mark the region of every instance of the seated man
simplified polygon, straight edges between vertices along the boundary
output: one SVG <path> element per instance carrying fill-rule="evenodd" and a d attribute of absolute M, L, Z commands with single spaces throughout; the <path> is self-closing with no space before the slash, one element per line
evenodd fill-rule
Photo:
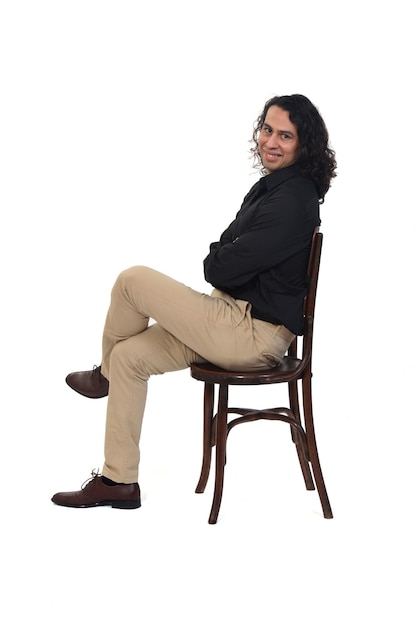
<path fill-rule="evenodd" d="M 72 507 L 109 506 L 129 509 L 141 506 L 138 478 L 140 437 L 149 376 L 187 368 L 194 362 L 208 361 L 227 369 L 247 370 L 272 367 L 280 363 L 295 335 L 303 333 L 302 308 L 307 286 L 307 265 L 313 230 L 320 224 L 319 208 L 336 173 L 335 153 L 330 149 L 327 129 L 316 107 L 303 95 L 273 97 L 267 102 L 255 125 L 252 152 L 263 175 L 248 192 L 238 213 L 217 242 L 212 243 L 204 264 L 205 279 L 215 288 L 210 295 L 200 293 L 169 277 L 147 267 L 136 266 L 121 272 L 114 285 L 103 334 L 101 366 L 92 370 L 68 374 L 66 381 L 72 389 L 90 398 L 108 397 L 105 439 L 105 457 L 102 474 L 94 473 L 92 479 L 80 491 L 56 493 L 52 499 L 55 504 Z M 151 317 L 156 323 L 148 325 Z"/>

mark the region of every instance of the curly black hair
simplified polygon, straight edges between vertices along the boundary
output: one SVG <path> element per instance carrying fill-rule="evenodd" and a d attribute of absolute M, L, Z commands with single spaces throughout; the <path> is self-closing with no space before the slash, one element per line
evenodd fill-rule
<path fill-rule="evenodd" d="M 265 174 L 258 148 L 258 138 L 270 106 L 277 106 L 289 113 L 290 120 L 297 128 L 299 143 L 297 164 L 302 174 L 307 175 L 313 180 L 316 186 L 320 202 L 322 203 L 326 194 L 330 187 L 331 181 L 336 175 L 336 165 L 335 152 L 329 146 L 329 135 L 323 119 L 317 109 L 308 98 L 300 94 L 275 96 L 267 101 L 262 112 L 255 122 L 252 140 L 254 146 L 250 149 L 254 158 L 254 167 L 259 168 Z"/>

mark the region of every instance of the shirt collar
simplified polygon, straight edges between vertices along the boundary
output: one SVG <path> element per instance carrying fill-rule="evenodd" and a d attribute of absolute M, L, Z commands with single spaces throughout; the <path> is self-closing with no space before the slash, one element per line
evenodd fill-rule
<path fill-rule="evenodd" d="M 297 166 L 295 164 L 285 168 L 277 170 L 273 172 L 262 177 L 259 181 L 261 188 L 265 189 L 269 191 L 273 189 L 279 185 L 286 180 L 297 174 L 298 170 Z"/>

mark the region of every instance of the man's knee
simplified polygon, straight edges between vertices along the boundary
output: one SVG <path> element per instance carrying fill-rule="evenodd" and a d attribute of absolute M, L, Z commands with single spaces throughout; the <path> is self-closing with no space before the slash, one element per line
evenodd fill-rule
<path fill-rule="evenodd" d="M 135 363 L 137 359 L 137 355 L 134 350 L 130 347 L 130 343 L 129 339 L 125 339 L 116 343 L 111 352 L 110 357 L 110 368 L 111 370 L 115 368 L 119 369 L 121 368 L 131 370 L 134 368 Z"/>
<path fill-rule="evenodd" d="M 143 380 L 147 380 L 151 375 L 156 374 L 163 373 L 164 368 L 160 366 L 160 361 L 165 359 L 163 347 L 159 345 L 152 332 L 150 334 L 149 329 L 141 333 L 118 342 L 114 347 L 110 355 L 110 371 L 124 371 Z"/>
<path fill-rule="evenodd" d="M 135 282 L 139 281 L 144 280 L 152 273 L 151 269 L 145 266 L 133 266 L 122 271 L 118 276 L 116 280 L 116 284 L 123 285 L 121 286 L 128 284 L 133 281 Z"/>

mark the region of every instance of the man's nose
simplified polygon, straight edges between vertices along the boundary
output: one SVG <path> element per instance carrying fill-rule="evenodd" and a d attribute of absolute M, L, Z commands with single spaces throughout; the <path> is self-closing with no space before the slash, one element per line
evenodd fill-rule
<path fill-rule="evenodd" d="M 278 135 L 274 134 L 270 134 L 267 141 L 267 146 L 271 148 L 280 146 L 279 145 L 279 139 Z"/>

